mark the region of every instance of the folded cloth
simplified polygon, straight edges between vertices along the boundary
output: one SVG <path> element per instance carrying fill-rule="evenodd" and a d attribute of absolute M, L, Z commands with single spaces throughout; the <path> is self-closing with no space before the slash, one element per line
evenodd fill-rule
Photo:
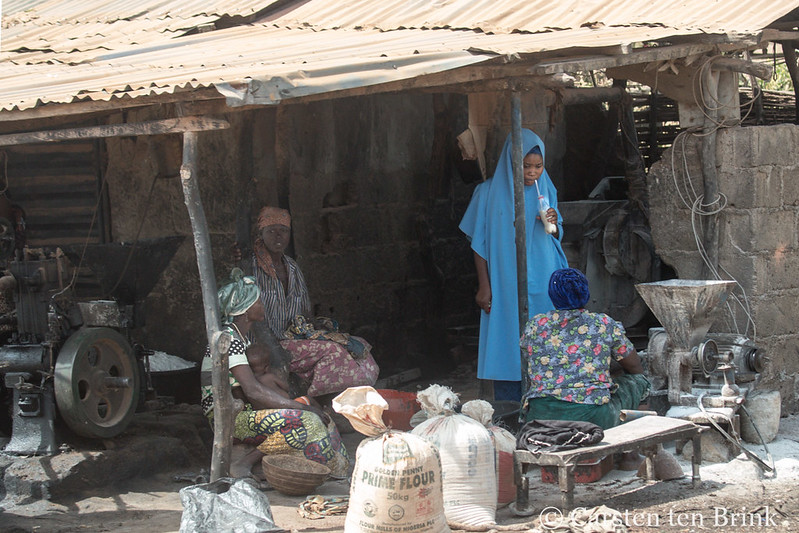
<path fill-rule="evenodd" d="M 362 342 L 349 334 L 338 331 L 338 322 L 328 317 L 316 317 L 311 321 L 302 315 L 296 315 L 292 320 L 284 334 L 286 339 L 297 339 L 328 340 L 345 346 L 354 360 L 360 360 L 366 357 L 366 348 Z"/>
<path fill-rule="evenodd" d="M 559 420 L 533 420 L 526 423 L 519 431 L 517 439 L 517 449 L 527 450 L 535 453 L 561 451 L 595 444 L 601 442 L 604 437 L 604 433 L 601 427 L 590 422 Z"/>

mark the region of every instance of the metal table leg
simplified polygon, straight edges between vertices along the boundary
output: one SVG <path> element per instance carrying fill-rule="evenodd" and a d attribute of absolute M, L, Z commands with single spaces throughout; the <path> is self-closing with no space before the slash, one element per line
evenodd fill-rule
<path fill-rule="evenodd" d="M 561 492 L 563 512 L 571 511 L 574 506 L 574 496 L 573 492 L 574 486 L 574 471 L 575 465 L 564 465 L 558 467 L 558 472 L 559 484 Z"/>

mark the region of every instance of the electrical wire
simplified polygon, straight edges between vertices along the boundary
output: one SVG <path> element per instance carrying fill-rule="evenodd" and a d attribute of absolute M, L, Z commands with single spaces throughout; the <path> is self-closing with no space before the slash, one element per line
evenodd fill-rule
<path fill-rule="evenodd" d="M 746 318 L 746 325 L 743 334 L 748 334 L 751 325 L 752 337 L 756 338 L 756 325 L 753 319 L 747 295 L 743 285 L 722 266 L 711 264 L 702 236 L 703 232 L 702 217 L 716 216 L 728 207 L 728 198 L 722 192 L 710 202 L 705 202 L 704 195 L 698 192 L 691 175 L 688 161 L 686 143 L 689 136 L 704 137 L 724 128 L 740 125 L 754 106 L 754 98 L 748 103 L 749 109 L 743 119 L 731 123 L 718 120 L 707 113 L 706 108 L 712 111 L 737 107 L 721 103 L 714 96 L 717 106 L 711 109 L 704 98 L 705 90 L 704 81 L 706 73 L 714 60 L 722 56 L 718 55 L 707 59 L 694 74 L 692 89 L 695 103 L 705 117 L 714 126 L 708 131 L 700 127 L 689 128 L 679 133 L 672 144 L 671 163 L 672 177 L 675 189 L 681 202 L 691 212 L 691 227 L 696 248 L 702 260 L 714 278 L 720 280 L 728 279 L 734 281 L 741 294 L 740 298 L 734 291 L 729 297 L 740 307 Z M 736 333 L 741 333 L 735 313 L 728 298 L 726 307 Z M 700 90 L 701 98 L 697 96 L 697 86 Z M 681 155 L 679 166 L 676 158 Z"/>
<path fill-rule="evenodd" d="M 735 446 L 738 450 L 742 452 L 759 467 L 765 472 L 771 473 L 776 477 L 776 471 L 773 459 L 764 442 L 763 445 L 766 450 L 767 455 L 772 465 L 769 465 L 754 453 L 744 447 L 737 435 L 733 436 L 725 430 L 715 421 L 713 417 L 705 408 L 703 404 L 703 399 L 706 393 L 702 392 L 698 397 L 697 404 L 700 410 L 706 417 L 712 426 L 724 437 Z M 754 426 L 754 422 L 742 403 L 741 405 L 755 428 L 760 437 L 759 430 Z"/>
<path fill-rule="evenodd" d="M 90 242 L 93 229 L 95 222 L 96 222 L 100 204 L 102 202 L 107 182 L 105 176 L 103 176 L 101 182 L 101 186 L 97 197 L 97 201 L 94 207 L 90 224 L 83 246 L 78 264 L 74 269 L 72 278 L 68 284 L 58 292 L 51 296 L 51 300 L 53 300 L 74 286 L 79 272 L 81 270 L 86 251 Z"/>
<path fill-rule="evenodd" d="M 149 192 L 145 203 L 145 207 L 144 211 L 141 215 L 141 221 L 136 236 L 126 259 L 126 261 L 121 273 L 113 288 L 109 290 L 109 295 L 113 294 L 123 280 L 137 246 L 141 232 L 145 223 L 151 202 L 152 196 L 158 176 L 157 173 L 153 178 Z"/>

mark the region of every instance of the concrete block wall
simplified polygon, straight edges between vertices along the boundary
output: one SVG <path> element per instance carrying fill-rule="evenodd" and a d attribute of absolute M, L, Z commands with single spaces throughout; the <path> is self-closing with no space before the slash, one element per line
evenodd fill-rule
<path fill-rule="evenodd" d="M 799 126 L 787 125 L 721 129 L 717 138 L 717 171 L 719 191 L 726 196 L 727 205 L 718 216 L 719 232 L 719 265 L 725 270 L 724 279 L 736 279 L 741 286 L 732 293 L 746 304 L 755 326 L 749 325 L 747 333 L 767 355 L 768 360 L 760 388 L 780 390 L 784 412 L 799 412 L 799 149 Z M 697 154 L 701 147 L 699 138 L 686 137 L 677 141 L 651 169 L 648 178 L 652 233 L 657 253 L 684 279 L 700 279 L 703 264 L 695 243 L 691 211 L 680 198 L 681 194 L 688 202 L 695 197 L 690 191 L 701 194 L 703 189 L 700 159 Z M 746 332 L 747 318 L 743 306 L 732 303 L 733 314 L 726 312 L 713 326 L 713 331 L 735 331 Z"/>

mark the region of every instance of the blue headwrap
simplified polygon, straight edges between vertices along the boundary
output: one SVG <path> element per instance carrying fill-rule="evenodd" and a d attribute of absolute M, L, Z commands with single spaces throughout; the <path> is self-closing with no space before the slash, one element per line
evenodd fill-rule
<path fill-rule="evenodd" d="M 556 309 L 578 309 L 584 307 L 590 297 L 588 281 L 584 274 L 579 270 L 572 268 L 555 270 L 550 278 L 548 293 Z"/>
<path fill-rule="evenodd" d="M 232 322 L 234 317 L 244 314 L 258 299 L 260 295 L 260 290 L 257 285 L 255 278 L 248 276 L 244 276 L 242 270 L 238 268 L 234 268 L 231 273 L 230 280 L 218 290 L 218 295 L 219 307 L 222 317 L 222 323 L 227 324 Z"/>

